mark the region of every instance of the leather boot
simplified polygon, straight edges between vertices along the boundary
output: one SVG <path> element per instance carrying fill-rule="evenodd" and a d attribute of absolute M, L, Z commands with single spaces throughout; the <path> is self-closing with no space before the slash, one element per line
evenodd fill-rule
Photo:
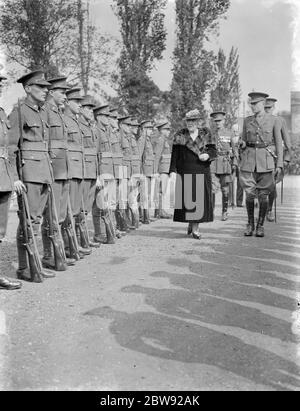
<path fill-rule="evenodd" d="M 42 236 L 43 252 L 43 257 L 41 261 L 43 267 L 49 269 L 54 270 L 55 268 L 55 263 L 52 251 L 52 246 L 50 238 L 48 236 L 48 232 L 49 232 L 47 228 L 42 226 L 41 232 Z"/>
<path fill-rule="evenodd" d="M 143 209 L 139 206 L 138 211 L 139 209 L 139 220 L 142 224 L 143 223 L 144 219 Z"/>
<path fill-rule="evenodd" d="M 255 232 L 256 237 L 264 237 L 264 226 L 263 228 L 265 217 L 267 212 L 268 206 L 269 205 L 267 196 L 263 196 L 259 197 L 259 215 L 257 224 L 256 229 L 256 234 Z"/>
<path fill-rule="evenodd" d="M 70 243 L 69 236 L 67 230 L 66 223 L 63 223 L 62 227 L 61 225 L 61 232 L 64 244 L 66 257 L 67 261 L 67 265 L 73 265 L 76 263 L 68 264 L 68 261 L 79 261 L 81 258 L 76 248 L 75 244 L 73 245 L 72 250 L 71 252 L 70 249 Z"/>
<path fill-rule="evenodd" d="M 143 224 L 150 224 L 149 211 L 147 209 L 143 209 L 143 213 L 144 217 L 143 220 Z"/>
<path fill-rule="evenodd" d="M 64 249 L 66 250 L 66 246 L 68 246 L 68 238 L 66 233 L 63 227 L 65 226 L 62 224 L 60 224 L 59 227 L 61 233 L 61 237 L 63 242 Z M 79 256 L 78 258 L 68 258 L 67 255 L 65 259 L 67 266 L 74 266 L 77 260 L 79 260 Z"/>
<path fill-rule="evenodd" d="M 79 244 L 81 249 L 85 250 L 89 253 L 87 255 L 91 254 L 92 250 L 90 249 L 89 240 L 87 232 L 87 229 L 83 220 L 82 214 L 78 216 L 76 216 L 75 223 L 76 232 L 78 243 Z"/>
<path fill-rule="evenodd" d="M 246 229 L 244 233 L 245 236 L 252 236 L 255 228 L 254 225 L 254 199 L 246 199 L 246 205 L 248 217 L 248 223 Z"/>
<path fill-rule="evenodd" d="M 267 221 L 272 222 L 273 222 L 275 221 L 275 217 L 273 212 L 272 209 L 270 210 L 268 210 L 266 217 Z"/>
<path fill-rule="evenodd" d="M 132 215 L 131 210 L 128 206 L 127 208 L 124 212 L 125 219 L 128 227 L 131 230 L 135 230 L 135 226 L 133 224 L 132 219 Z"/>
<path fill-rule="evenodd" d="M 229 220 L 228 219 L 228 212 L 227 214 L 228 208 L 228 195 L 227 195 L 223 193 L 222 194 L 222 219 L 220 220 L 225 221 Z"/>
<path fill-rule="evenodd" d="M 168 214 L 165 210 L 161 209 L 159 210 L 160 218 L 163 219 L 171 219 L 172 217 L 172 215 Z"/>
<path fill-rule="evenodd" d="M 116 236 L 117 238 L 121 238 L 122 236 L 126 236 L 127 232 L 120 229 L 120 223 L 117 209 L 112 212 L 113 223 L 115 228 Z"/>
<path fill-rule="evenodd" d="M 94 242 L 101 244 L 103 241 L 105 236 L 101 229 L 101 216 L 99 215 L 94 215 L 94 214 L 92 215 L 94 230 L 94 236 L 93 238 Z"/>
<path fill-rule="evenodd" d="M 133 221 L 134 225 L 136 229 L 138 229 L 140 225 L 139 218 L 139 214 L 138 210 L 134 210 L 132 211 Z"/>
<path fill-rule="evenodd" d="M 116 211 L 116 215 L 117 227 L 120 232 L 124 232 L 125 233 L 130 232 L 130 229 L 128 228 L 122 212 L 120 209 L 117 209 Z"/>
<path fill-rule="evenodd" d="M 19 289 L 22 287 L 22 283 L 19 281 L 15 280 L 11 280 L 5 277 L 0 276 L 0 289 L 12 290 Z"/>
<path fill-rule="evenodd" d="M 111 228 L 111 224 L 110 224 L 108 212 L 103 212 L 102 218 L 104 222 L 106 231 L 106 240 L 102 243 L 105 244 L 115 244 L 115 239 Z"/>
<path fill-rule="evenodd" d="M 154 214 L 154 218 L 159 219 L 161 218 L 160 211 L 159 209 L 155 209 Z"/>

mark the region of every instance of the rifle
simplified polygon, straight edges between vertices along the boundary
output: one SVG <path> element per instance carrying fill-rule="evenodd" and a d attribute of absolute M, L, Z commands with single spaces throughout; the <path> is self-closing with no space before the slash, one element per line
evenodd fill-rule
<path fill-rule="evenodd" d="M 57 271 L 66 271 L 67 268 L 65 252 L 64 251 L 64 247 L 62 239 L 59 234 L 60 230 L 59 229 L 59 223 L 55 203 L 53 192 L 50 184 L 48 187 L 49 193 L 48 208 L 49 216 L 48 225 L 49 223 L 48 234 L 50 239 L 52 243 L 54 256 L 54 269 Z M 54 212 L 54 216 L 58 232 L 55 232 L 53 224 L 53 210 Z"/>
<path fill-rule="evenodd" d="M 63 228 L 66 232 L 68 238 L 70 258 L 72 258 L 78 261 L 80 260 L 79 251 L 79 246 L 77 240 L 72 210 L 70 201 L 70 197 L 68 195 L 67 216 L 67 220 L 64 224 L 64 228 Z"/>
<path fill-rule="evenodd" d="M 24 242 L 23 245 L 26 250 L 28 261 L 30 273 L 30 277 L 32 282 L 40 283 L 43 282 L 42 266 L 36 242 L 32 225 L 28 200 L 26 192 L 23 191 L 21 195 L 18 195 L 18 203 L 19 209 L 18 214 L 23 235 Z M 18 121 L 19 125 L 20 141 L 18 153 L 18 169 L 20 178 L 22 182 L 24 182 L 23 171 L 22 148 L 23 144 L 23 131 L 22 126 L 21 107 L 20 100 L 18 100 Z"/>

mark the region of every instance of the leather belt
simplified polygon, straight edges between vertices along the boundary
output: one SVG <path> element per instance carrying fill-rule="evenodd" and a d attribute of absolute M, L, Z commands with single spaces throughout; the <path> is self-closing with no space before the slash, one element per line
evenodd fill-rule
<path fill-rule="evenodd" d="M 28 141 L 24 141 L 21 148 L 21 151 L 33 151 L 44 152 L 48 152 L 48 143 L 45 141 L 38 142 Z"/>
<path fill-rule="evenodd" d="M 80 152 L 82 153 L 83 151 L 81 145 L 75 144 L 71 142 L 68 142 L 68 150 L 71 152 Z"/>
<path fill-rule="evenodd" d="M 257 148 L 264 148 L 268 147 L 268 144 L 261 143 L 251 142 L 246 142 L 246 146 L 248 147 Z"/>
<path fill-rule="evenodd" d="M 99 153 L 101 158 L 112 158 L 113 156 L 114 155 L 110 152 L 101 152 Z"/>
<path fill-rule="evenodd" d="M 66 150 L 68 149 L 67 142 L 63 140 L 51 140 L 50 145 L 51 149 L 62 149 Z"/>

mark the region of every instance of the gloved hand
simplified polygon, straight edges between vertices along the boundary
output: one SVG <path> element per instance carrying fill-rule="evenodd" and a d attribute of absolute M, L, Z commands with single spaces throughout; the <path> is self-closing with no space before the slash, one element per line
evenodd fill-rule
<path fill-rule="evenodd" d="M 200 161 L 207 161 L 209 159 L 209 155 L 206 153 L 202 153 L 204 154 L 200 154 L 199 157 Z"/>

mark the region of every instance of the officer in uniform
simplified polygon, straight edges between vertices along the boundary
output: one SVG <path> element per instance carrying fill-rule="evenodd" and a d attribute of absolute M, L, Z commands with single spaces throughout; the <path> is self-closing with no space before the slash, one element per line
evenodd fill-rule
<path fill-rule="evenodd" d="M 77 223 L 77 236 L 78 234 L 78 225 L 81 220 L 81 216 L 84 179 L 84 159 L 83 138 L 78 119 L 80 112 L 81 102 L 83 99 L 80 94 L 80 88 L 74 88 L 66 91 L 67 101 L 65 105 L 64 120 L 67 129 L 68 137 L 69 169 L 70 184 L 69 187 L 69 195 L 72 213 L 76 223 Z M 91 254 L 91 250 L 88 246 L 78 248 L 81 257 Z M 81 244 L 81 240 L 77 243 Z"/>
<path fill-rule="evenodd" d="M 275 182 L 279 177 L 282 171 L 283 163 L 283 152 L 280 123 L 276 117 L 266 113 L 264 107 L 267 94 L 259 92 L 253 92 L 248 94 L 252 110 L 254 115 L 249 117 L 245 118 L 244 123 L 240 146 L 242 150 L 241 154 L 240 171 L 240 182 L 246 193 L 246 203 L 248 218 L 248 224 L 244 236 L 252 236 L 254 229 L 254 199 L 258 194 L 259 210 L 259 215 L 255 235 L 258 237 L 264 237 L 264 222 L 268 206 L 268 198 L 269 194 L 274 188 Z"/>
<path fill-rule="evenodd" d="M 156 181 L 156 190 L 155 199 L 156 203 L 155 212 L 155 217 L 169 219 L 173 217 L 166 213 L 165 209 L 170 207 L 170 199 L 168 199 L 168 190 L 170 183 L 169 171 L 170 167 L 172 149 L 168 138 L 170 133 L 170 126 L 169 122 L 165 120 L 158 123 L 156 127 L 158 131 L 158 135 L 155 143 L 153 148 L 154 152 L 155 160 L 155 170 L 158 174 L 158 177 Z"/>
<path fill-rule="evenodd" d="M 21 77 L 17 82 L 22 84 L 26 93 L 26 98 L 24 102 L 20 103 L 20 114 L 18 106 L 15 106 L 9 118 L 11 124 L 10 137 L 10 144 L 15 146 L 16 154 L 20 148 L 22 163 L 22 170 L 18 170 L 22 174 L 23 182 L 26 187 L 31 220 L 33 228 L 34 235 L 38 235 L 41 219 L 47 205 L 49 193 L 49 187 L 53 182 L 53 173 L 48 151 L 49 131 L 48 118 L 47 113 L 43 106 L 45 104 L 48 87 L 52 85 L 44 79 L 44 73 L 40 70 L 36 70 Z M 17 275 L 19 279 L 30 281 L 24 235 L 20 223 L 17 232 L 18 266 Z M 55 276 L 55 274 L 44 269 L 42 274 L 44 278 L 50 278 Z M 20 127 L 22 131 L 22 139 L 20 135 Z M 32 233 L 28 232 L 28 237 L 30 237 Z M 21 208 L 21 202 L 18 207 Z M 34 241 L 31 237 L 30 241 Z"/>
<path fill-rule="evenodd" d="M 277 118 L 281 124 L 281 134 L 284 145 L 284 152 L 283 157 L 284 163 L 284 167 L 288 167 L 290 160 L 291 162 L 292 154 L 291 141 L 287 126 L 284 118 L 278 115 Z M 274 201 L 277 196 L 276 186 L 269 196 L 269 205 L 267 214 L 266 219 L 270 222 L 274 222 L 275 220 L 274 214 L 272 210 Z M 269 114 L 273 114 L 275 108 L 275 104 L 277 99 L 268 97 L 266 100 L 265 107 L 265 112 Z M 284 174 L 282 173 L 282 179 Z"/>
<path fill-rule="evenodd" d="M 98 175 L 97 146 L 97 136 L 96 131 L 93 126 L 94 118 L 93 110 L 95 107 L 92 96 L 85 96 L 81 103 L 81 113 L 79 117 L 79 123 L 83 139 L 85 171 L 84 176 L 82 199 L 82 207 L 79 224 L 86 226 L 86 218 L 89 213 L 91 213 L 95 197 L 96 187 L 98 183 L 97 179 Z M 98 248 L 101 244 L 89 240 L 89 246 Z M 83 228 L 88 232 L 87 226 Z"/>
<path fill-rule="evenodd" d="M 139 149 L 142 154 L 142 165 L 143 177 L 141 183 L 141 205 L 143 212 L 143 224 L 149 224 L 154 220 L 150 220 L 150 209 L 153 208 L 153 204 L 155 188 L 155 159 L 151 140 L 151 136 L 153 132 L 153 123 L 149 120 L 143 120 L 140 125 L 141 129 L 141 133 L 140 137 L 138 141 Z"/>
<path fill-rule="evenodd" d="M 47 80 L 51 84 L 47 87 L 49 91 L 44 108 L 48 116 L 49 134 L 49 152 L 52 164 L 54 179 L 52 186 L 58 220 L 57 222 L 51 222 L 54 226 L 54 230 L 61 230 L 64 222 L 67 217 L 67 210 L 69 190 L 68 158 L 67 139 L 67 130 L 65 126 L 61 109 L 66 99 L 66 90 L 70 89 L 66 81 L 68 77 L 61 76 Z M 49 229 L 49 203 L 44 216 L 42 227 L 42 238 L 44 246 L 44 256 L 42 262 L 44 267 L 51 268 L 55 267 L 52 254 L 52 245 L 48 235 Z M 75 264 L 75 259 L 66 259 L 66 263 L 70 266 Z"/>
<path fill-rule="evenodd" d="M 8 132 L 10 125 L 4 110 L 0 106 L 0 244 L 5 236 L 7 227 L 9 207 L 10 205 L 11 193 L 15 191 L 20 194 L 25 187 L 23 186 L 22 182 L 18 180 L 13 171 L 11 160 L 11 152 L 9 147 Z M 12 280 L 4 277 L 0 274 L 0 289 L 12 290 L 21 288 L 22 285 L 20 281 Z M 0 74 L 0 91 L 2 87 L 2 81 L 7 79 Z"/>
<path fill-rule="evenodd" d="M 96 122 L 97 146 L 98 166 L 99 172 L 98 181 L 98 185 L 92 211 L 94 230 L 94 241 L 99 243 L 110 244 L 115 244 L 115 237 L 121 237 L 120 233 L 116 228 L 116 220 L 115 216 L 116 208 L 116 182 L 114 176 L 114 171 L 113 154 L 109 138 L 109 127 L 110 121 L 109 104 L 103 104 L 94 108 L 94 117 Z M 105 235 L 101 230 L 101 219 L 103 220 L 106 234 L 106 239 L 104 240 Z"/>
<path fill-rule="evenodd" d="M 211 163 L 211 172 L 215 174 L 219 181 L 222 192 L 222 221 L 226 221 L 228 218 L 229 186 L 232 182 L 232 168 L 236 168 L 237 164 L 237 157 L 236 148 L 232 131 L 225 128 L 225 119 L 226 113 L 222 111 L 217 111 L 210 114 L 210 116 L 215 124 L 214 136 L 217 149 L 217 158 Z"/>

